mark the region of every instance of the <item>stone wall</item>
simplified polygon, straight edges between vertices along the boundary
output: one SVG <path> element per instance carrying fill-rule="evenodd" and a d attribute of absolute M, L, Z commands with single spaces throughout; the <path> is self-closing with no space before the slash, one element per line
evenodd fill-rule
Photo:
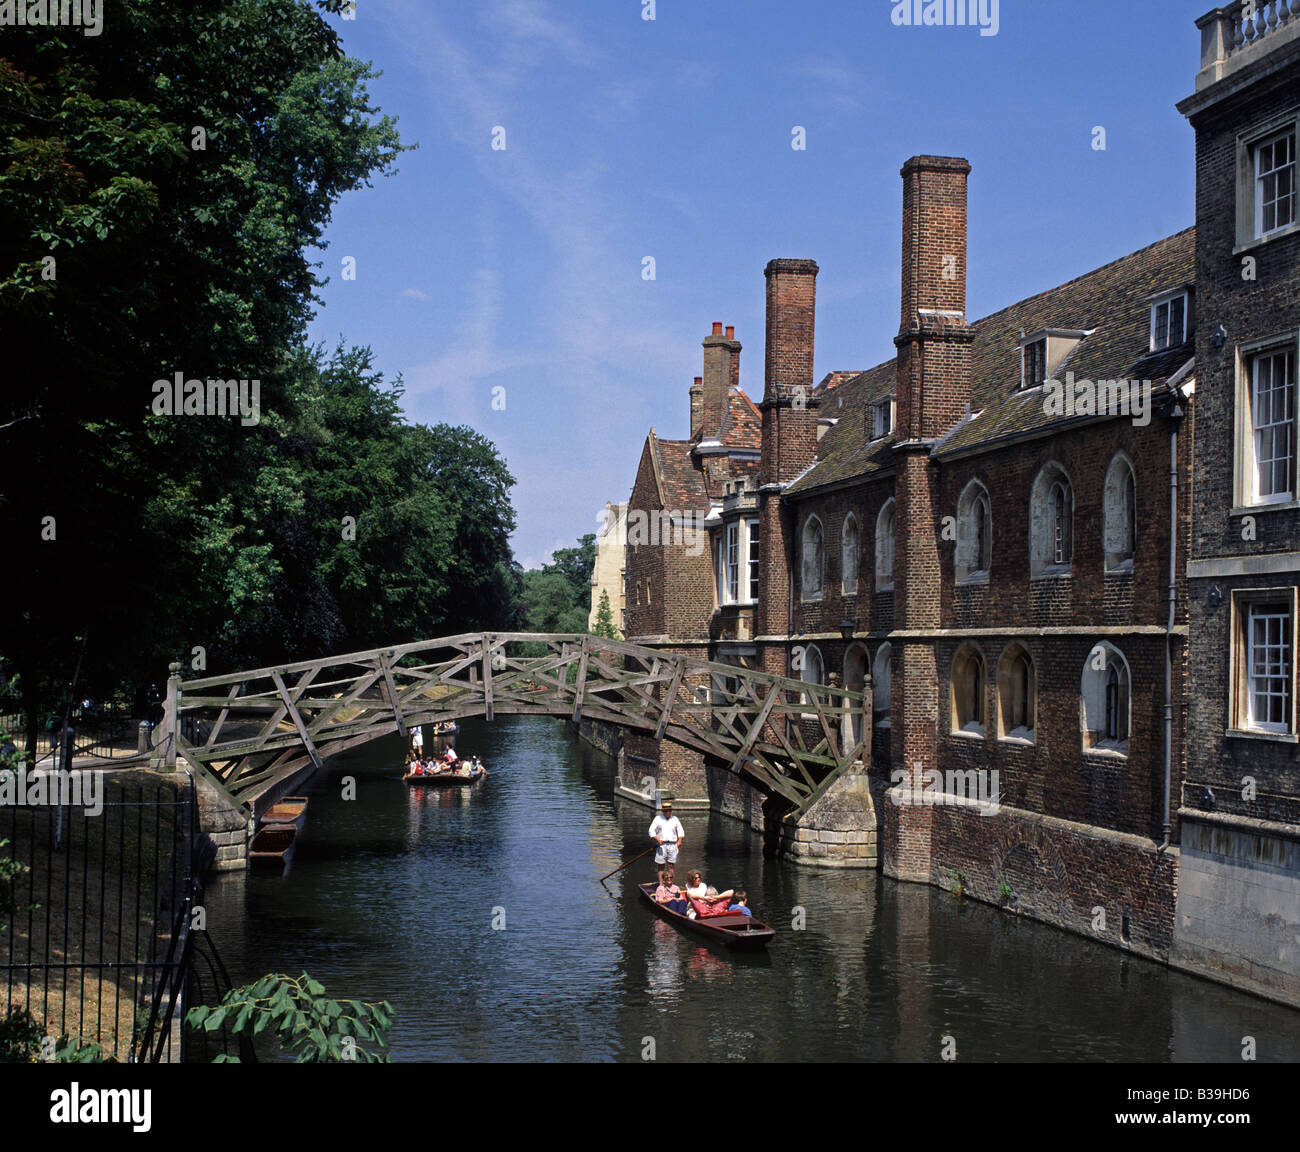
<path fill-rule="evenodd" d="M 1300 1007 L 1300 831 L 1242 817 L 1217 817 L 1184 812 L 1181 849 L 1182 861 L 1171 962 L 1177 966 Z"/>

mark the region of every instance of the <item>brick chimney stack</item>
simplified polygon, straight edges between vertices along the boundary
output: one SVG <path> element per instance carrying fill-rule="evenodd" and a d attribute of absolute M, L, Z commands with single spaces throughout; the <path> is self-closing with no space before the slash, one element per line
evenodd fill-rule
<path fill-rule="evenodd" d="M 931 443 L 961 421 L 971 397 L 970 374 L 972 330 L 966 319 L 967 181 L 971 165 L 962 158 L 915 156 L 903 165 L 902 293 L 896 364 L 897 417 L 893 628 L 914 633 L 894 648 L 890 714 L 904 719 L 891 728 L 891 762 L 906 769 L 936 767 L 941 702 L 939 661 L 934 642 L 916 635 L 941 626 L 940 599 L 934 592 L 943 564 L 939 536 L 940 520 L 957 510 L 940 502 L 937 469 L 931 457 Z M 932 809 L 922 806 L 903 806 L 890 813 L 883 831 L 887 859 L 898 862 L 887 873 L 906 880 L 930 879 Z"/>
<path fill-rule="evenodd" d="M 973 333 L 966 319 L 967 198 L 968 161 L 962 158 L 918 156 L 909 159 L 900 171 L 903 179 L 902 282 L 900 329 L 895 341 L 898 350 L 897 413 L 900 439 L 934 440 L 951 429 L 963 417 L 970 399 L 970 350 Z"/>
<path fill-rule="evenodd" d="M 796 530 L 791 514 L 781 508 L 781 492 L 815 460 L 817 445 L 817 402 L 813 397 L 816 262 L 805 259 L 774 259 L 766 265 L 766 330 L 764 396 L 760 407 L 762 422 L 759 504 L 760 534 L 760 589 L 755 625 L 760 635 L 785 635 L 791 633 L 790 599 Z M 759 644 L 759 667 L 775 675 L 790 675 L 785 644 Z"/>
<path fill-rule="evenodd" d="M 702 377 L 696 376 L 689 391 L 690 401 L 690 438 L 694 440 L 700 437 L 703 426 L 703 394 Z"/>
<path fill-rule="evenodd" d="M 734 327 L 729 327 L 724 335 L 722 322 L 713 322 L 711 334 L 703 342 L 703 382 L 701 431 L 703 438 L 713 438 L 719 435 L 727 406 L 727 397 L 730 386 L 738 379 L 738 368 L 741 345 L 734 338 Z M 692 439 L 697 434 L 692 422 Z"/>
<path fill-rule="evenodd" d="M 774 259 L 765 267 L 766 303 L 765 387 L 762 405 L 763 437 L 761 483 L 786 485 L 805 470 L 815 459 L 817 439 L 817 401 L 813 400 L 814 372 L 815 283 L 818 267 L 815 261 L 803 259 Z"/>

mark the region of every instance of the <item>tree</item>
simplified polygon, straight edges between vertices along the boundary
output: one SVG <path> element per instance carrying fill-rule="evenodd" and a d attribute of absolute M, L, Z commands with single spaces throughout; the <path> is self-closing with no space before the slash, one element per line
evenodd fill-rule
<path fill-rule="evenodd" d="M 595 624 L 593 631 L 595 635 L 611 639 L 619 639 L 620 635 L 613 624 L 612 611 L 607 589 L 602 589 L 598 603 Z"/>

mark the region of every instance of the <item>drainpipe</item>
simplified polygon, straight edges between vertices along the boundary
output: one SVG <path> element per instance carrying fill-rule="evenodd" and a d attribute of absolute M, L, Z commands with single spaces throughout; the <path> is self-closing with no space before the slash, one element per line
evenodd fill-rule
<path fill-rule="evenodd" d="M 1170 816 L 1173 746 L 1172 648 L 1176 614 L 1176 575 L 1178 519 L 1178 475 L 1177 434 L 1178 422 L 1183 416 L 1182 406 L 1176 400 L 1171 415 L 1169 481 L 1170 511 L 1168 615 L 1165 640 L 1163 823 L 1163 840 L 1156 851 L 1162 852 L 1171 845 L 1171 821 Z"/>

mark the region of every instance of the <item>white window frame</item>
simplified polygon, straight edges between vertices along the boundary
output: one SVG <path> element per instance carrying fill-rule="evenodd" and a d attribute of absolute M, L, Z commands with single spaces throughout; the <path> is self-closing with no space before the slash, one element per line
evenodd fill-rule
<path fill-rule="evenodd" d="M 1266 238 L 1297 224 L 1297 188 L 1296 183 L 1297 169 L 1296 154 L 1297 134 L 1296 127 L 1292 125 L 1252 145 L 1252 171 L 1254 187 L 1254 231 L 1256 238 Z M 1289 202 L 1290 218 L 1279 225 L 1276 221 L 1271 228 L 1265 228 L 1265 182 L 1268 178 L 1289 171 Z M 1280 166 L 1275 164 L 1264 174 L 1261 169 L 1261 153 L 1265 149 L 1289 140 L 1290 159 Z M 1271 203 L 1275 209 L 1284 202 L 1283 198 L 1275 195 Z"/>
<path fill-rule="evenodd" d="M 747 606 L 757 603 L 757 595 L 754 587 L 757 563 L 754 547 L 758 542 L 758 520 L 752 517 L 726 521 L 719 529 L 715 538 L 715 599 L 718 608 L 736 605 Z"/>
<path fill-rule="evenodd" d="M 1186 289 L 1180 289 L 1158 300 L 1151 305 L 1149 351 L 1154 352 L 1179 347 L 1186 342 L 1190 333 L 1190 295 Z M 1172 338 L 1171 330 L 1172 326 L 1173 305 L 1181 300 L 1182 305 L 1182 327 L 1181 338 L 1175 342 Z M 1160 309 L 1166 309 L 1168 314 L 1164 342 L 1160 343 L 1158 335 Z"/>
<path fill-rule="evenodd" d="M 1236 362 L 1236 417 L 1234 465 L 1234 508 L 1230 514 L 1239 514 L 1247 510 L 1295 506 L 1300 492 L 1300 333 L 1289 333 L 1282 337 L 1252 342 L 1238 346 Z M 1257 453 L 1256 402 L 1256 387 L 1260 362 L 1279 355 L 1289 355 L 1291 368 L 1290 381 L 1292 416 L 1290 435 L 1290 486 L 1288 491 L 1261 494 Z"/>
<path fill-rule="evenodd" d="M 896 421 L 896 400 L 892 397 L 871 404 L 872 414 L 872 441 L 882 439 L 893 433 Z"/>
<path fill-rule="evenodd" d="M 1238 135 L 1236 142 L 1236 243 L 1234 254 L 1300 231 L 1300 144 L 1300 105 L 1252 127 L 1249 132 Z M 1293 206 L 1291 222 L 1266 231 L 1263 227 L 1263 181 L 1259 174 L 1260 150 L 1289 135 L 1293 138 L 1293 149 L 1291 165 Z"/>
<path fill-rule="evenodd" d="M 746 588 L 749 603 L 757 605 L 761 583 L 760 552 L 761 551 L 759 520 L 755 518 L 746 519 L 746 542 L 745 546 L 746 566 Z"/>
<path fill-rule="evenodd" d="M 1297 686 L 1296 654 L 1299 637 L 1297 632 L 1299 587 L 1289 586 L 1237 589 L 1232 592 L 1229 626 L 1229 666 L 1228 735 L 1297 742 L 1296 690 Z M 1278 606 L 1283 612 L 1269 614 L 1281 616 L 1286 621 L 1281 639 L 1288 647 L 1288 666 L 1283 673 L 1289 697 L 1282 722 L 1255 720 L 1254 659 L 1255 654 L 1254 622 L 1258 620 L 1255 609 Z"/>

